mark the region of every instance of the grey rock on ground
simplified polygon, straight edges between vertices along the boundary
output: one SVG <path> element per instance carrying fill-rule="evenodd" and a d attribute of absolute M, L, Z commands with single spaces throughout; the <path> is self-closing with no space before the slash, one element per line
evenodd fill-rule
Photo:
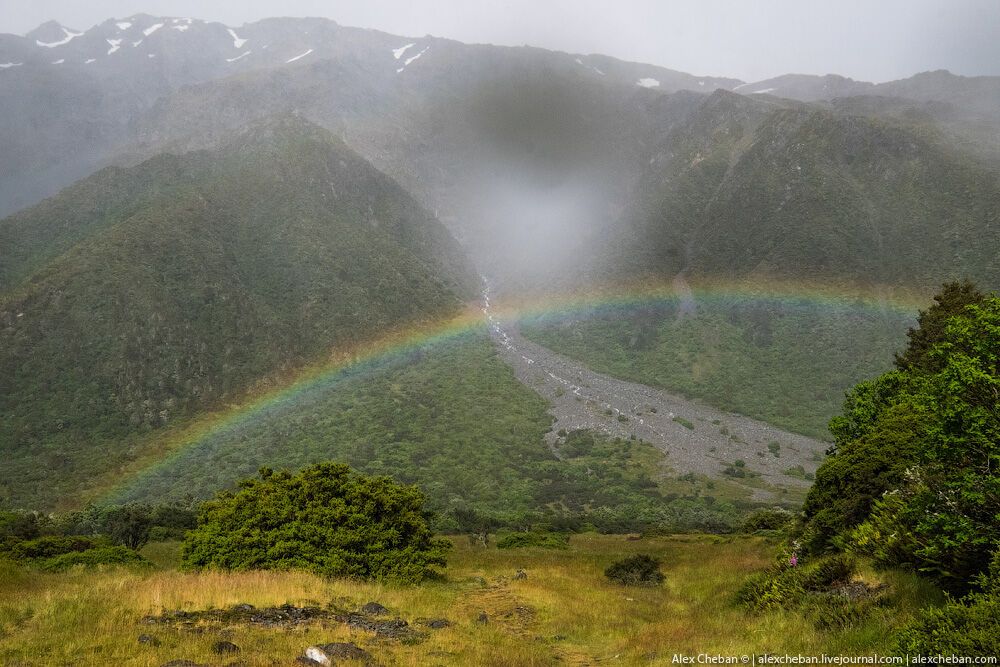
<path fill-rule="evenodd" d="M 306 649 L 305 657 L 321 665 L 333 665 L 337 659 L 357 659 L 364 658 L 368 656 L 367 652 L 356 645 L 348 642 L 335 642 L 326 644 L 311 646 Z"/>
<path fill-rule="evenodd" d="M 389 609 L 379 603 L 374 601 L 370 601 L 361 607 L 360 611 L 365 614 L 369 615 L 378 616 L 389 613 Z"/>

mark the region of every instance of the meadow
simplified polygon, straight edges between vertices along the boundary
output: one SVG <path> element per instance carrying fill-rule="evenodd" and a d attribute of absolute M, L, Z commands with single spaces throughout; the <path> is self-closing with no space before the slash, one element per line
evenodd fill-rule
<path fill-rule="evenodd" d="M 909 573 L 861 570 L 861 578 L 871 585 L 887 583 L 886 603 L 849 626 L 823 629 L 805 615 L 779 610 L 752 614 L 739 605 L 735 596 L 746 578 L 773 563 L 778 541 L 762 536 L 681 535 L 648 537 L 586 533 L 571 536 L 568 550 L 518 549 L 474 546 L 464 537 L 455 537 L 447 568 L 438 580 L 407 586 L 329 579 L 298 572 L 184 572 L 177 569 L 179 543 L 152 543 L 143 552 L 154 565 L 144 568 L 75 569 L 57 575 L 0 562 L 0 663 L 7 665 L 121 665 L 156 666 L 183 659 L 206 665 L 290 665 L 309 645 L 352 641 L 378 665 L 587 665 L 607 662 L 624 665 L 671 664 L 674 654 L 871 654 L 891 651 L 893 630 L 907 624 L 919 608 L 942 601 L 933 586 Z M 373 600 L 390 609 L 387 618 L 402 617 L 416 633 L 403 639 L 377 638 L 373 633 L 329 621 L 271 628 L 242 623 L 197 622 L 180 627 L 142 622 L 145 616 L 171 610 L 194 611 L 248 604 L 261 608 L 289 603 L 355 609 Z M 660 557 L 666 580 L 661 587 L 625 587 L 610 583 L 602 572 L 612 561 L 637 552 Z M 211 647 L 220 640 L 240 646 L 239 654 L 219 657 Z M 419 619 L 448 619 L 449 626 L 430 630 Z M 145 644 L 137 640 L 143 633 L 152 639 Z M 527 578 L 514 578 L 520 568 Z"/>

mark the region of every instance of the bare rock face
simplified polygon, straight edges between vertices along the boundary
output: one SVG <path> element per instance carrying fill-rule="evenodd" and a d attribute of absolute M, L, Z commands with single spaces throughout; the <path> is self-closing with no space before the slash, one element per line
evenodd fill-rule
<path fill-rule="evenodd" d="M 353 643 L 345 642 L 336 642 L 321 645 L 317 645 L 308 647 L 305 652 L 305 657 L 316 664 L 325 665 L 333 665 L 336 659 L 360 659 L 368 656 L 367 652 L 357 646 Z"/>

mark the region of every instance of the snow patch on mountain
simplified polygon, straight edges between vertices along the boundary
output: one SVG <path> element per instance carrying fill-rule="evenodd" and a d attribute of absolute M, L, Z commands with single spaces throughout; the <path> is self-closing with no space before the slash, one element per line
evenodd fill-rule
<path fill-rule="evenodd" d="M 50 64 L 56 65 L 63 64 L 65 61 L 65 59 L 59 59 L 54 61 Z"/>
<path fill-rule="evenodd" d="M 132 23 L 128 21 L 122 21 L 116 23 L 117 28 L 122 31 L 127 30 L 132 27 Z"/>
<path fill-rule="evenodd" d="M 65 38 L 59 41 L 51 42 L 43 42 L 40 40 L 36 40 L 36 44 L 39 46 L 49 48 L 54 48 L 66 44 L 75 38 L 83 35 L 85 33 L 76 33 L 64 27 L 60 26 L 65 35 Z"/>
<path fill-rule="evenodd" d="M 228 34 L 232 37 L 233 41 L 234 48 L 239 49 L 249 40 L 240 38 L 235 31 L 231 28 L 227 28 Z"/>
<path fill-rule="evenodd" d="M 400 59 L 406 51 L 415 45 L 414 43 L 410 43 L 400 47 L 392 50 L 393 55 L 396 60 Z"/>
<path fill-rule="evenodd" d="M 753 91 L 752 90 L 750 94 L 764 94 L 772 92 L 776 90 L 776 88 L 765 88 L 759 90 Z"/>
<path fill-rule="evenodd" d="M 238 61 L 247 56 L 251 54 L 251 51 L 247 51 L 237 56 L 232 58 L 228 58 L 227 57 L 226 62 L 230 63 Z"/>
<path fill-rule="evenodd" d="M 400 73 L 413 62 L 420 58 L 430 47 L 426 47 L 415 55 L 405 60 L 403 66 L 396 70 L 397 74 Z"/>
<path fill-rule="evenodd" d="M 15 67 L 18 67 L 23 65 L 23 63 L 17 63 L 9 62 L 7 63 L 0 63 L 0 69 L 7 69 Z"/>
<path fill-rule="evenodd" d="M 657 79 L 646 77 L 641 78 L 636 82 L 639 86 L 647 88 L 656 88 L 660 86 L 660 83 Z"/>
<path fill-rule="evenodd" d="M 286 65 L 288 63 L 294 62 L 312 53 L 314 49 L 310 48 L 305 52 L 286 61 Z"/>
<path fill-rule="evenodd" d="M 164 23 L 157 23 L 143 30 L 143 34 L 148 37 L 150 35 L 154 33 L 158 30 L 163 27 Z"/>
<path fill-rule="evenodd" d="M 109 55 L 115 52 L 120 49 L 121 42 L 124 40 L 120 39 L 106 39 L 107 43 L 111 46 L 107 53 Z"/>

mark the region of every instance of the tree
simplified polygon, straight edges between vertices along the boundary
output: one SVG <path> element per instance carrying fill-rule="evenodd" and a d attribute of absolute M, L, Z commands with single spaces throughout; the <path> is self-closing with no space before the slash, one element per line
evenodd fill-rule
<path fill-rule="evenodd" d="M 962 281 L 943 284 L 941 290 L 934 298 L 935 303 L 926 310 L 922 310 L 918 315 L 918 326 L 908 331 L 909 344 L 904 352 L 896 356 L 895 365 L 902 370 L 918 369 L 931 370 L 935 364 L 929 354 L 934 345 L 942 340 L 950 318 L 962 314 L 967 306 L 982 304 L 987 297 L 968 279 Z"/>
<path fill-rule="evenodd" d="M 182 553 L 183 565 L 189 568 L 211 567 L 231 570 L 300 568 L 323 575 L 417 582 L 432 574 L 434 566 L 444 566 L 448 542 L 433 538 L 424 509 L 424 495 L 415 487 L 399 484 L 386 477 L 371 477 L 353 473 L 347 465 L 323 462 L 294 474 L 262 468 L 257 479 L 244 480 L 235 492 L 222 492 L 200 508 L 197 528 L 187 534 Z"/>
<path fill-rule="evenodd" d="M 485 548 L 489 546 L 489 537 L 490 533 L 500 527 L 502 523 L 493 516 L 482 514 L 471 508 L 460 507 L 452 510 L 452 515 L 460 531 L 468 535 L 470 545 L 478 544 Z"/>
<path fill-rule="evenodd" d="M 898 362 L 900 369 L 855 387 L 846 400 L 844 414 L 830 422 L 836 443 L 829 458 L 820 468 L 805 505 L 804 544 L 814 551 L 840 546 L 867 554 L 883 565 L 908 565 L 930 576 L 954 593 L 965 593 L 974 585 L 1000 540 L 1000 298 L 982 296 L 970 283 L 946 285 L 935 306 L 921 314 L 921 328 L 911 333 L 911 346 Z"/>

